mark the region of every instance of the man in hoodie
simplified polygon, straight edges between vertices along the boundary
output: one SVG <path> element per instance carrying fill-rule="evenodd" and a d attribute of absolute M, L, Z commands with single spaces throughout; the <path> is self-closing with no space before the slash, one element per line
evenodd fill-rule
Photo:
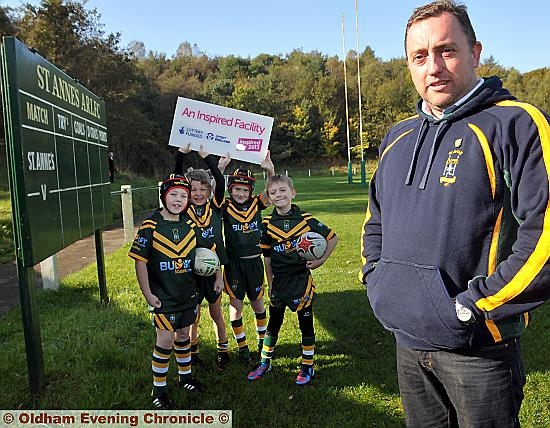
<path fill-rule="evenodd" d="M 530 311 L 542 304 L 550 295 L 550 271 L 547 265 L 550 249 L 549 171 L 550 163 L 550 136 L 549 115 L 530 105 L 516 100 L 497 77 L 477 78 L 476 73 L 482 48 L 474 33 L 465 6 L 449 0 L 440 0 L 416 9 L 407 23 L 405 38 L 406 59 L 413 82 L 421 98 L 417 105 L 417 115 L 395 125 L 381 142 L 379 164 L 370 184 L 369 202 L 362 237 L 363 278 L 374 313 L 384 327 L 395 334 L 399 387 L 408 426 L 520 426 L 518 417 L 525 381 L 519 338 L 530 320 Z"/>

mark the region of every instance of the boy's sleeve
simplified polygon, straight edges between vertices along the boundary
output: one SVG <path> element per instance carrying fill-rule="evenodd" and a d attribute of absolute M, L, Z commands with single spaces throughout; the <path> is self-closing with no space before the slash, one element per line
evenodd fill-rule
<path fill-rule="evenodd" d="M 258 206 L 260 210 L 264 210 L 270 206 L 270 203 L 269 198 L 266 192 L 264 191 L 254 197 L 257 198 L 258 202 Z"/>
<path fill-rule="evenodd" d="M 206 165 L 211 172 L 216 184 L 214 194 L 214 201 L 215 205 L 219 208 L 223 204 L 225 197 L 225 179 L 223 175 L 219 169 L 217 163 L 212 155 L 208 155 L 203 159 Z"/>
<path fill-rule="evenodd" d="M 336 235 L 336 233 L 326 225 L 320 221 L 312 217 L 308 220 L 308 225 L 312 231 L 318 233 L 324 237 L 327 241 L 331 239 L 332 237 Z"/>
<path fill-rule="evenodd" d="M 262 251 L 262 254 L 266 257 L 270 257 L 271 255 L 271 240 L 267 233 L 267 227 L 269 223 L 269 219 L 268 218 L 264 218 L 261 225 L 260 230 L 260 247 Z"/>
<path fill-rule="evenodd" d="M 140 227 L 137 232 L 135 238 L 129 251 L 128 256 L 134 259 L 142 261 L 147 263 L 150 257 L 151 250 L 152 246 L 152 240 L 153 232 L 155 228 L 155 222 L 149 220 L 145 220 Z"/>
<path fill-rule="evenodd" d="M 174 169 L 173 173 L 176 174 L 180 175 L 184 175 L 184 168 L 183 166 L 186 155 L 186 154 L 178 150 L 176 153 L 176 157 Z"/>

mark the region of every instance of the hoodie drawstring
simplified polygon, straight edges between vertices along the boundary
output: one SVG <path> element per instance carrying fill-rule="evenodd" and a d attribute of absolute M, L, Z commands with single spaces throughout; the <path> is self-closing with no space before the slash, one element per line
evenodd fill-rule
<path fill-rule="evenodd" d="M 415 144 L 411 161 L 405 182 L 405 185 L 411 185 L 415 169 L 417 158 L 422 144 L 421 143 L 424 137 L 424 131 L 425 127 L 428 123 L 428 120 L 424 118 L 421 123 L 417 138 Z M 425 189 L 430 170 L 432 165 L 436 150 L 436 146 L 439 135 L 443 128 L 449 123 L 444 118 L 439 124 L 432 142 L 428 159 L 422 179 L 419 186 L 421 190 Z"/>
<path fill-rule="evenodd" d="M 425 125 L 427 123 L 427 119 L 424 118 L 421 123 L 420 127 L 415 144 L 411 161 L 405 182 L 405 185 L 412 185 L 412 178 L 413 172 L 419 150 L 420 143 L 423 137 L 422 133 Z"/>
<path fill-rule="evenodd" d="M 448 123 L 446 120 L 442 120 L 438 126 L 432 143 L 429 156 L 423 176 L 419 186 L 420 189 L 423 190 L 425 189 L 427 181 L 433 160 L 438 137 L 440 132 L 444 126 Z"/>

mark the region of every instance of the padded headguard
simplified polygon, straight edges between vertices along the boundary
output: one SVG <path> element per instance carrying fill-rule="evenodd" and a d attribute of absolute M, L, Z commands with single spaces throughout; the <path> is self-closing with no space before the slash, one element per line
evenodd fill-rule
<path fill-rule="evenodd" d="M 181 175 L 176 174 L 172 174 L 164 179 L 161 184 L 160 189 L 160 198 L 162 203 L 165 208 L 166 206 L 166 195 L 171 189 L 176 188 L 183 188 L 187 193 L 190 197 L 191 187 L 189 181 L 185 177 Z"/>
<path fill-rule="evenodd" d="M 228 177 L 228 183 L 227 187 L 230 192 L 232 185 L 240 185 L 247 186 L 250 190 L 251 194 L 253 192 L 255 184 L 255 179 L 250 170 L 240 168 L 235 170 L 233 174 Z"/>

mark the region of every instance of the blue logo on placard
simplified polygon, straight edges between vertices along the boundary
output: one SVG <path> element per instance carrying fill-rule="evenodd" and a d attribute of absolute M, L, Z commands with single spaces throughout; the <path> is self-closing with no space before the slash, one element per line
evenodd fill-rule
<path fill-rule="evenodd" d="M 189 137 L 202 139 L 203 137 L 204 131 L 198 129 L 187 127 L 187 128 L 182 126 L 178 131 L 181 135 L 189 136 Z"/>

